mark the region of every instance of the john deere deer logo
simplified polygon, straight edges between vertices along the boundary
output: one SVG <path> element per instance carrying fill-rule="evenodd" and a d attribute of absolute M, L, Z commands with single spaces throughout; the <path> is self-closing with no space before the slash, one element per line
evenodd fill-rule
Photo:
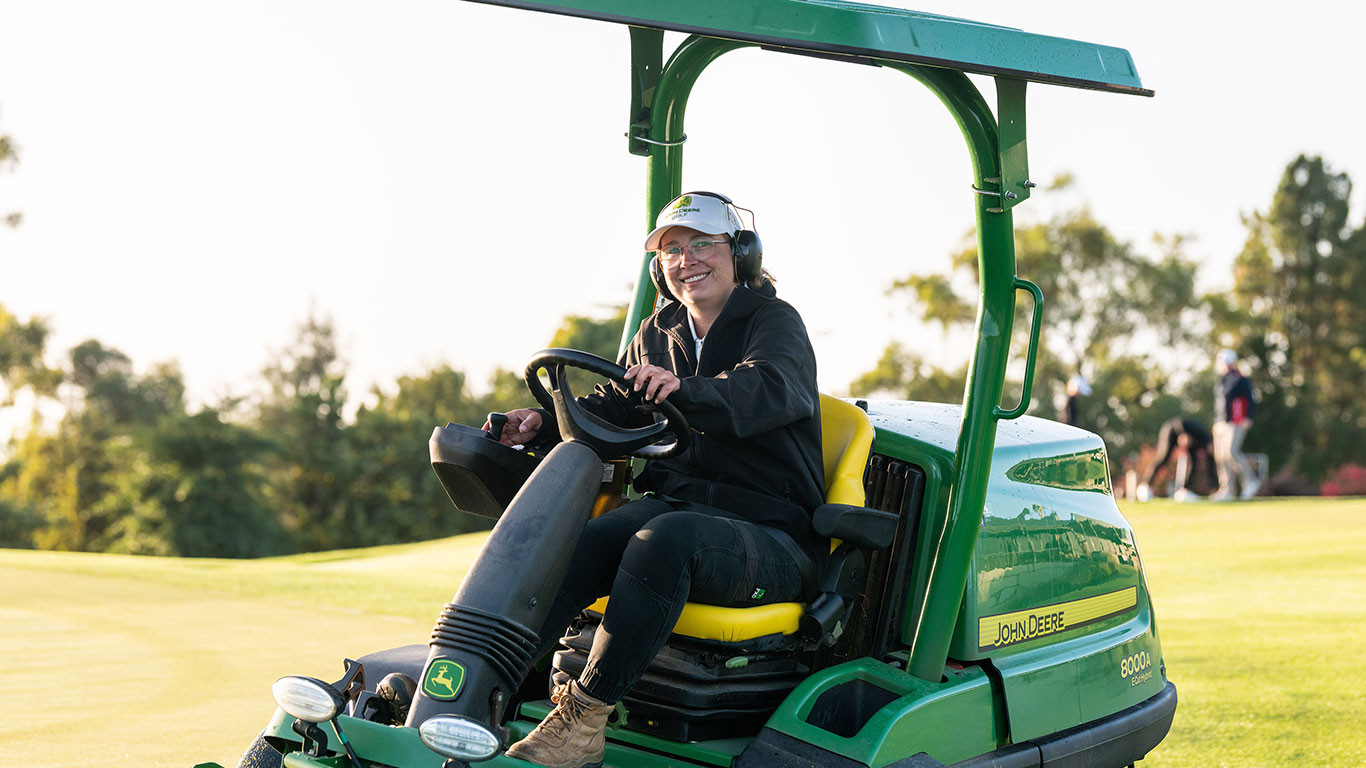
<path fill-rule="evenodd" d="M 430 664 L 425 675 L 422 688 L 424 694 L 433 699 L 450 700 L 455 699 L 460 690 L 465 672 L 462 666 L 453 661 L 442 659 L 437 659 Z"/>
<path fill-rule="evenodd" d="M 673 207 L 675 209 L 686 207 L 691 205 L 692 201 L 692 197 L 689 195 L 685 195 L 678 200 Z"/>

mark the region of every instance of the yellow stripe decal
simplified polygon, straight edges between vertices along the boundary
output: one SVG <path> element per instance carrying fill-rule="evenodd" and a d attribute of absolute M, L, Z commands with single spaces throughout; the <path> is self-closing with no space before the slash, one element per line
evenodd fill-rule
<path fill-rule="evenodd" d="M 1018 611 L 979 618 L 979 651 L 987 651 L 1071 630 L 1124 613 L 1137 605 L 1137 587 L 1123 589 L 1087 598 Z"/>

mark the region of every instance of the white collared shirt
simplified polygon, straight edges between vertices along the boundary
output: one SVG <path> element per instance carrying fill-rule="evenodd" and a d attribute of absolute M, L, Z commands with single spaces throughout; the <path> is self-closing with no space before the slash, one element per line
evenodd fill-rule
<path fill-rule="evenodd" d="M 696 359 L 700 362 L 700 357 L 705 339 L 698 337 L 696 328 L 690 313 L 686 313 L 688 323 L 691 333 L 695 340 L 695 349 Z"/>

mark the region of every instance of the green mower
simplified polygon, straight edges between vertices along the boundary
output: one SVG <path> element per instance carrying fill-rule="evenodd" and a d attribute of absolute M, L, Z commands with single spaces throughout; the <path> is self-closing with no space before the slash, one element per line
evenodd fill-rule
<path fill-rule="evenodd" d="M 683 116 L 692 87 L 705 67 L 726 52 L 746 47 L 891 68 L 908 74 L 936 94 L 961 126 L 973 163 L 981 287 L 975 352 L 962 405 L 821 398 L 826 498 L 813 523 L 833 545 L 814 601 L 745 608 L 688 604 L 664 650 L 620 705 L 608 729 L 605 766 L 759 768 L 1127 766 L 1141 759 L 1167 735 L 1176 708 L 1133 531 L 1114 503 L 1104 444 L 1092 433 L 1024 415 L 1030 396 L 1043 297 L 1037 287 L 1015 274 L 1012 208 L 1030 196 L 1025 135 L 1025 88 L 1031 82 L 1146 96 L 1127 51 L 934 15 L 833 0 L 699 0 L 670 4 L 648 0 L 508 1 L 496 4 L 627 25 L 632 50 L 629 151 L 648 158 L 647 223 L 681 191 Z M 686 418 L 665 402 L 651 428 L 620 429 L 581 411 L 570 388 L 570 368 L 620 381 L 625 371 L 611 362 L 573 349 L 537 352 L 527 364 L 526 381 L 537 402 L 556 412 L 560 441 L 532 450 L 509 449 L 479 429 L 452 424 L 435 430 L 429 443 L 433 468 L 457 507 L 498 521 L 456 595 L 444 608 L 427 642 L 346 659 L 336 682 L 285 676 L 272 689 L 279 708 L 238 765 L 304 768 L 450 768 L 528 765 L 502 753 L 548 713 L 550 685 L 580 670 L 601 616 L 595 605 L 578 618 L 549 658 L 533 658 L 537 634 L 567 567 L 571 547 L 589 516 L 620 499 L 630 463 L 666 457 L 688 445 Z M 1013 408 L 1001 405 L 1016 297 L 1031 293 L 1033 310 L 1021 399 Z M 645 255 L 623 335 L 624 345 L 656 300 Z M 966 73 L 995 77 L 995 113 Z M 689 35 L 665 61 L 664 31 Z"/>

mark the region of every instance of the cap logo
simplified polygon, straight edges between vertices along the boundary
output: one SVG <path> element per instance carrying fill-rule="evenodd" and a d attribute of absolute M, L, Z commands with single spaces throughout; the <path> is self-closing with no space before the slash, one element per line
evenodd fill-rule
<path fill-rule="evenodd" d="M 676 209 L 684 207 L 691 205 L 692 201 L 692 197 L 690 195 L 686 195 L 678 199 L 678 201 L 674 204 L 673 208 Z"/>

